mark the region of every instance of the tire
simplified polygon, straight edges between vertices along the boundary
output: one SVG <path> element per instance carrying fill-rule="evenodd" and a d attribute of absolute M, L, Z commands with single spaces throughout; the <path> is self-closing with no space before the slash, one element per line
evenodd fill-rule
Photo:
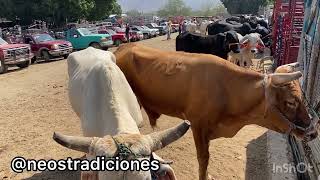
<path fill-rule="evenodd" d="M 116 47 L 119 47 L 122 42 L 120 39 L 117 39 L 117 41 L 116 39 L 114 43 Z"/>
<path fill-rule="evenodd" d="M 90 44 L 90 46 L 95 48 L 98 49 L 102 49 L 101 45 L 99 43 L 95 42 L 94 42 Z"/>
<path fill-rule="evenodd" d="M 27 61 L 21 64 L 17 64 L 16 66 L 22 69 L 25 68 L 26 68 L 30 65 L 30 61 Z"/>
<path fill-rule="evenodd" d="M 4 60 L 0 60 L 0 65 L 1 63 L 0 70 L 0 74 L 2 74 L 7 73 L 8 69 L 8 66 L 4 64 Z"/>
<path fill-rule="evenodd" d="M 144 39 L 148 39 L 149 37 L 149 35 L 147 34 L 143 34 L 144 38 Z"/>
<path fill-rule="evenodd" d="M 34 64 L 35 63 L 37 59 L 35 55 L 31 60 L 31 64 Z"/>
<path fill-rule="evenodd" d="M 44 49 L 41 53 L 41 55 L 45 62 L 46 60 L 46 62 L 50 61 L 50 57 L 51 59 L 49 52 L 45 50 Z"/>

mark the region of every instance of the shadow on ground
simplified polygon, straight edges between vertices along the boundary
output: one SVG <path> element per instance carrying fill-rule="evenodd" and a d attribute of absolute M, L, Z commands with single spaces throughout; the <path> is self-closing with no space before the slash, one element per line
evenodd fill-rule
<path fill-rule="evenodd" d="M 256 179 L 263 180 L 269 180 L 268 173 L 269 175 L 268 170 L 267 143 L 267 132 L 261 136 L 256 139 L 254 139 L 248 144 L 246 152 L 247 159 L 246 166 L 245 176 L 245 180 L 258 180 Z"/>
<path fill-rule="evenodd" d="M 31 177 L 23 179 L 25 180 L 59 180 L 79 180 L 80 178 L 80 171 L 44 171 L 46 172 L 37 173 L 39 174 L 35 174 Z"/>

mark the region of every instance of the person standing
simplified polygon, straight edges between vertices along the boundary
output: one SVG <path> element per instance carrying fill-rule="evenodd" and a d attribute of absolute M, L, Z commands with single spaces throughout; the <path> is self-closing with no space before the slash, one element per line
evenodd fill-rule
<path fill-rule="evenodd" d="M 126 32 L 125 30 L 126 36 L 128 43 L 130 43 L 130 27 L 128 23 L 126 26 Z"/>
<path fill-rule="evenodd" d="M 171 38 L 172 27 L 172 23 L 170 20 L 167 24 L 167 40 L 170 40 Z"/>

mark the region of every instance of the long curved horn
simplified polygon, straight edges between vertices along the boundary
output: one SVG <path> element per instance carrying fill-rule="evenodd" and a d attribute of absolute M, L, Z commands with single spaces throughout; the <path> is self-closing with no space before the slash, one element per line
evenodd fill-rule
<path fill-rule="evenodd" d="M 89 153 L 89 148 L 91 143 L 93 139 L 94 138 L 84 137 L 67 136 L 60 133 L 54 132 L 53 137 L 54 140 L 59 144 L 69 149 L 70 149 L 86 153 Z"/>
<path fill-rule="evenodd" d="M 177 126 L 163 131 L 154 133 L 147 135 L 148 136 L 151 138 L 150 147 L 151 152 L 154 152 L 165 147 L 166 146 L 182 137 L 188 130 L 190 126 L 191 125 L 189 121 L 184 121 L 184 122 Z"/>
<path fill-rule="evenodd" d="M 300 72 L 296 72 L 292 73 L 277 73 L 269 75 L 271 76 L 271 83 L 275 85 L 282 85 L 289 82 L 299 79 L 301 76 L 302 78 L 302 73 Z"/>

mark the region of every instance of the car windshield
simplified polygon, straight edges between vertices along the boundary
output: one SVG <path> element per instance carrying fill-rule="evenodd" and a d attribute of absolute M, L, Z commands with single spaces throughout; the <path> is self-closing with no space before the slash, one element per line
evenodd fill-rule
<path fill-rule="evenodd" d="M 36 40 L 35 41 L 39 43 L 40 42 L 42 42 L 51 41 L 56 40 L 48 34 L 39 34 L 32 37 Z"/>
<path fill-rule="evenodd" d="M 146 26 L 142 26 L 143 29 L 144 27 L 144 29 L 148 30 L 151 29 Z"/>
<path fill-rule="evenodd" d="M 0 45 L 4 45 L 9 44 L 7 42 L 0 37 Z"/>
<path fill-rule="evenodd" d="M 111 35 L 115 35 L 116 33 L 116 32 L 110 29 L 105 30 Z"/>
<path fill-rule="evenodd" d="M 78 30 L 80 34 L 84 35 L 84 36 L 92 34 L 92 32 L 86 28 L 79 28 Z"/>

